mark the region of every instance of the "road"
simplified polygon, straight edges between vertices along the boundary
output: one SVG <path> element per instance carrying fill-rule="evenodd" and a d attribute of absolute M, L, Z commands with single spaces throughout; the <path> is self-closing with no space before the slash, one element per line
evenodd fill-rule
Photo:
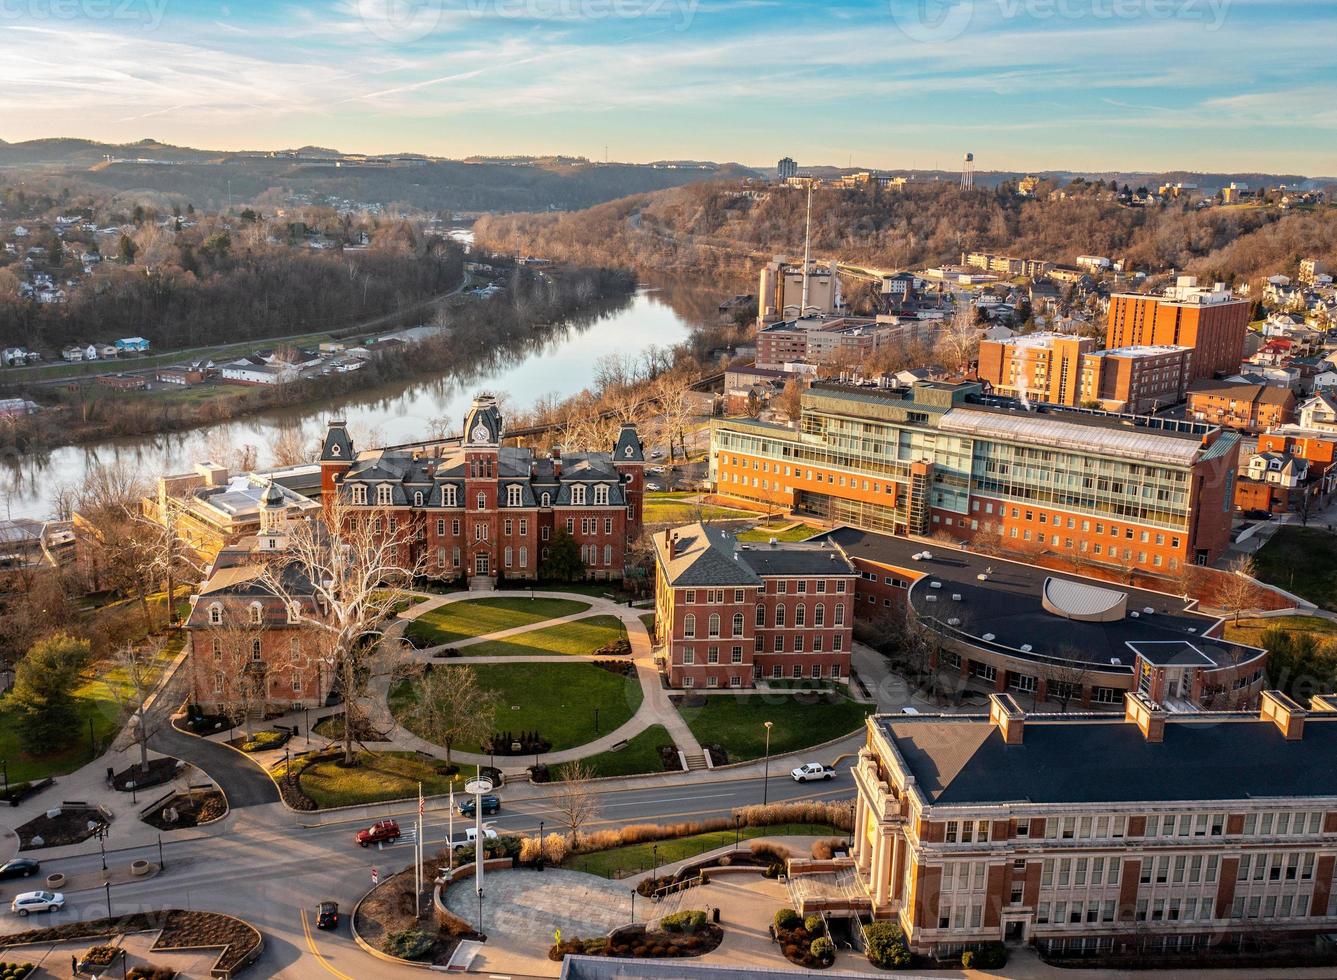
<path fill-rule="evenodd" d="M 318 900 L 333 899 L 348 913 L 370 886 L 370 870 L 375 866 L 384 877 L 411 864 L 411 843 L 364 850 L 354 845 L 353 834 L 367 818 L 302 828 L 296 816 L 275 803 L 234 809 L 212 837 L 163 844 L 166 871 L 149 881 L 112 887 L 113 914 L 167 907 L 199 908 L 236 914 L 255 925 L 265 935 L 265 953 L 248 975 L 306 980 L 324 975 L 362 980 L 415 975 L 417 971 L 376 960 L 359 949 L 352 940 L 346 916 L 336 931 L 318 933 L 310 924 L 310 909 Z M 640 822 L 689 820 L 728 815 L 733 807 L 762 802 L 763 778 L 745 777 L 728 782 L 692 783 L 603 793 L 601 818 L 586 829 Z M 501 831 L 535 833 L 543 820 L 547 831 L 560 830 L 560 817 L 547 796 L 508 804 L 502 790 L 503 810 L 489 822 Z M 7 915 L 0 923 L 0 930 L 8 931 L 106 915 L 106 895 L 101 891 L 69 892 L 69 905 L 63 912 L 24 921 Z M 772 773 L 767 788 L 770 801 L 851 798 L 851 779 L 846 773 L 830 783 L 798 785 L 779 771 Z M 429 851 L 445 844 L 448 820 L 444 808 L 428 811 L 424 835 Z M 93 847 L 87 855 L 48 862 L 52 868 L 72 875 L 100 869 L 100 853 Z M 140 857 L 157 862 L 158 847 L 153 845 L 109 853 L 109 861 L 120 866 Z M 400 826 L 410 825 L 415 807 L 406 803 Z M 457 819 L 456 834 L 462 833 L 465 821 Z M 108 843 L 115 845 L 115 827 Z"/>

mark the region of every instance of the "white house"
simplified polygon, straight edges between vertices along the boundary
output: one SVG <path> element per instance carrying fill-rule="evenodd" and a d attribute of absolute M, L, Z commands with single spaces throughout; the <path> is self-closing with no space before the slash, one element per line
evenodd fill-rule
<path fill-rule="evenodd" d="M 1298 423 L 1301 428 L 1322 431 L 1337 431 L 1337 394 L 1318 390 L 1314 395 L 1299 406 L 1297 411 Z"/>
<path fill-rule="evenodd" d="M 292 365 L 282 364 L 256 364 L 244 359 L 223 365 L 220 372 L 223 380 L 246 384 L 274 385 L 295 380 L 299 375 L 298 369 Z"/>

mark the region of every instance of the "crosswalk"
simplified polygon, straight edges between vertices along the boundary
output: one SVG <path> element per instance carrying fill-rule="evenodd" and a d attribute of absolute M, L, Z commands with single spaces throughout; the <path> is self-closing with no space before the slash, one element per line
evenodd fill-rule
<path fill-rule="evenodd" d="M 417 841 L 417 829 L 415 825 L 409 825 L 408 827 L 402 828 L 400 836 L 392 843 L 383 842 L 378 842 L 378 849 L 384 849 L 415 845 Z"/>

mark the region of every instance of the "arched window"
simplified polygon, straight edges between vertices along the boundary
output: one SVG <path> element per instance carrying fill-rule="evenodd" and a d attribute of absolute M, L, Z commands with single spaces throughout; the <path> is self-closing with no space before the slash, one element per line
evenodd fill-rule
<path fill-rule="evenodd" d="M 687 614 L 684 618 L 684 636 L 688 638 L 694 638 L 696 635 L 696 620 L 694 614 Z"/>
<path fill-rule="evenodd" d="M 214 658 L 217 659 L 221 658 L 222 652 L 222 646 L 220 638 L 215 637 L 212 641 L 212 653 Z"/>
<path fill-rule="evenodd" d="M 251 656 L 251 660 L 257 662 L 262 661 L 262 649 L 261 640 L 257 638 L 252 641 Z"/>
<path fill-rule="evenodd" d="M 420 491 L 415 491 L 414 498 L 414 506 L 422 508 L 424 500 L 423 493 Z"/>
<path fill-rule="evenodd" d="M 219 625 L 223 622 L 222 611 L 222 606 L 218 603 L 212 603 L 209 608 L 209 623 L 212 625 Z"/>
<path fill-rule="evenodd" d="M 486 509 L 486 495 L 482 492 L 478 492 L 476 500 L 476 505 L 478 510 L 482 510 Z"/>
<path fill-rule="evenodd" d="M 258 602 L 253 602 L 250 606 L 250 622 L 253 624 L 258 624 L 262 622 L 262 605 Z"/>
<path fill-rule="evenodd" d="M 755 625 L 759 627 L 765 627 L 765 606 L 761 603 L 757 603 L 755 610 Z"/>
<path fill-rule="evenodd" d="M 743 635 L 745 623 L 744 616 L 740 613 L 736 613 L 732 618 L 732 636 L 738 637 Z"/>
<path fill-rule="evenodd" d="M 843 603 L 837 603 L 834 608 L 834 625 L 839 626 L 844 626 L 844 614 L 845 608 Z"/>
<path fill-rule="evenodd" d="M 508 506 L 519 507 L 522 503 L 522 488 L 518 485 L 510 485 L 508 488 Z"/>
<path fill-rule="evenodd" d="M 820 603 L 814 606 L 814 627 L 823 627 L 825 624 L 825 605 Z"/>
<path fill-rule="evenodd" d="M 775 611 L 775 627 L 784 627 L 786 618 L 785 613 L 785 607 L 782 605 L 777 605 Z"/>
<path fill-rule="evenodd" d="M 798 604 L 796 607 L 794 623 L 796 627 L 801 627 L 806 625 L 806 606 L 803 604 Z"/>
<path fill-rule="evenodd" d="M 720 618 L 718 614 L 711 614 L 708 621 L 708 636 L 712 638 L 720 637 Z"/>
<path fill-rule="evenodd" d="M 551 494 L 545 491 L 541 497 L 541 506 L 548 509 L 551 505 Z"/>
<path fill-rule="evenodd" d="M 606 544 L 604 547 L 604 559 L 603 563 L 606 567 L 612 565 L 613 557 L 613 551 L 612 546 Z"/>

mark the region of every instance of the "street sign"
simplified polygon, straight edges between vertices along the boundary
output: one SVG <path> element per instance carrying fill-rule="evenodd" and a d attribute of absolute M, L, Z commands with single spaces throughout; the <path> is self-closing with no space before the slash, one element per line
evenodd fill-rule
<path fill-rule="evenodd" d="M 379 876 L 378 871 L 374 866 L 371 870 L 371 882 L 373 886 L 378 885 L 379 881 Z"/>

